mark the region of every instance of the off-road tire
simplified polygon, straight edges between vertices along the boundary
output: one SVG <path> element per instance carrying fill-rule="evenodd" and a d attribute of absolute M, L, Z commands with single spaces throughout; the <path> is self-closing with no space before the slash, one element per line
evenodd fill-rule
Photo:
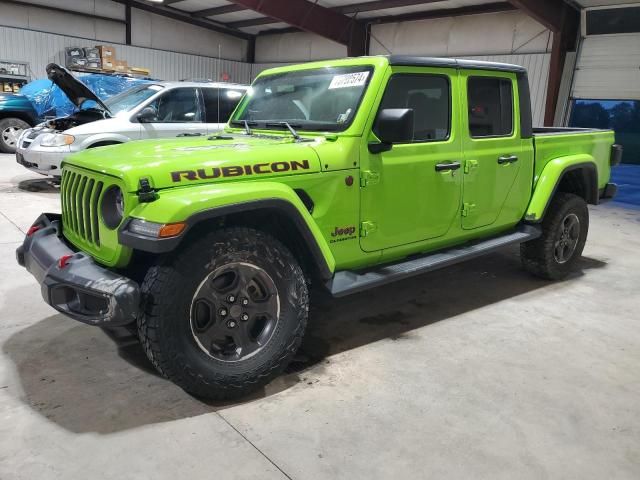
<path fill-rule="evenodd" d="M 5 153 L 15 153 L 17 145 L 10 145 L 6 142 L 4 138 L 4 134 L 5 130 L 12 127 L 23 130 L 30 128 L 29 124 L 18 118 L 5 118 L 0 120 L 0 152 Z"/>
<path fill-rule="evenodd" d="M 542 235 L 537 239 L 521 244 L 521 258 L 524 268 L 531 273 L 542 278 L 552 280 L 561 280 L 567 277 L 574 269 L 583 251 L 587 237 L 589 224 L 589 214 L 587 204 L 581 197 L 569 193 L 559 192 L 552 199 L 542 223 Z M 574 250 L 564 263 L 559 262 L 554 253 L 558 239 L 559 241 L 562 222 L 571 215 L 575 215 L 579 221 L 579 232 Z"/>
<path fill-rule="evenodd" d="M 200 397 L 218 400 L 228 400 L 244 396 L 264 385 L 283 371 L 292 359 L 300 344 L 306 327 L 309 301 L 308 291 L 303 271 L 290 251 L 278 239 L 258 230 L 234 227 L 214 231 L 181 247 L 179 252 L 166 258 L 149 269 L 142 284 L 142 314 L 138 321 L 138 334 L 147 356 L 160 373 L 190 393 Z M 235 262 L 254 265 L 263 270 L 273 279 L 279 300 L 279 317 L 268 342 L 251 357 L 233 362 L 220 361 L 204 352 L 195 337 L 190 319 L 194 294 L 208 276 L 222 267 Z"/>

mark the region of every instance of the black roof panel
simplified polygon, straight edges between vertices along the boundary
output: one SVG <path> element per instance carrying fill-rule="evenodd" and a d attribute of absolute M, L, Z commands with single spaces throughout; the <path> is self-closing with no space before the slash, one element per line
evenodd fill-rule
<path fill-rule="evenodd" d="M 526 74 L 526 68 L 521 66 L 503 63 L 458 59 L 431 57 L 425 57 L 402 55 L 388 55 L 389 65 L 396 66 L 440 67 L 446 68 L 491 70 L 496 71 L 511 72 L 521 74 Z"/>

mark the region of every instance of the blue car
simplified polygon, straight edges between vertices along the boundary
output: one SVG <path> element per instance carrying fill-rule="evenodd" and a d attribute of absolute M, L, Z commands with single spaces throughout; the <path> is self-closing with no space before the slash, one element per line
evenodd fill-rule
<path fill-rule="evenodd" d="M 16 149 L 17 141 L 23 130 L 34 126 L 41 121 L 32 103 L 26 96 L 12 93 L 0 93 L 0 152 L 7 153 L 14 153 Z"/>

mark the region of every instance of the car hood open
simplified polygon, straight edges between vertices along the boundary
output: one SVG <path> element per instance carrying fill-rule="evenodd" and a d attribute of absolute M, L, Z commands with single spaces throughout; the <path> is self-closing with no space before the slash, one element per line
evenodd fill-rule
<path fill-rule="evenodd" d="M 111 113 L 108 107 L 102 102 L 98 96 L 72 74 L 69 70 L 54 63 L 50 63 L 46 68 L 47 75 L 50 80 L 61 89 L 73 104 L 80 108 L 83 103 L 88 100 L 94 101 L 103 109 L 107 112 Z"/>

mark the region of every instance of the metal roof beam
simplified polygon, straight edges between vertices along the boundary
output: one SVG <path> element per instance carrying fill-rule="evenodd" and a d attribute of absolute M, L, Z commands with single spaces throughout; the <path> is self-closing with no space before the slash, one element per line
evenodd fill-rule
<path fill-rule="evenodd" d="M 560 32 L 568 14 L 572 11 L 577 14 L 577 11 L 562 0 L 508 0 L 512 5 L 521 10 L 553 32 Z"/>
<path fill-rule="evenodd" d="M 330 9 L 311 2 L 307 0 L 271 0 L 267 1 L 259 0 L 230 0 L 236 4 L 245 7 L 261 14 L 305 31 L 316 34 L 347 46 L 349 56 L 365 55 L 366 50 L 367 31 L 365 25 L 351 18 Z M 228 25 L 237 25 L 238 22 Z"/>
<path fill-rule="evenodd" d="M 231 4 L 229 5 L 219 6 L 191 12 L 191 15 L 195 17 L 206 17 L 238 12 L 248 10 L 241 5 Z"/>
<path fill-rule="evenodd" d="M 192 17 L 189 13 L 172 7 L 168 7 L 164 5 L 156 4 L 151 4 L 137 0 L 112 0 L 121 4 L 129 5 L 134 8 L 162 16 L 207 29 L 246 40 L 252 39 L 252 35 L 246 33 L 232 28 L 225 24 L 206 19 L 199 19 Z"/>

